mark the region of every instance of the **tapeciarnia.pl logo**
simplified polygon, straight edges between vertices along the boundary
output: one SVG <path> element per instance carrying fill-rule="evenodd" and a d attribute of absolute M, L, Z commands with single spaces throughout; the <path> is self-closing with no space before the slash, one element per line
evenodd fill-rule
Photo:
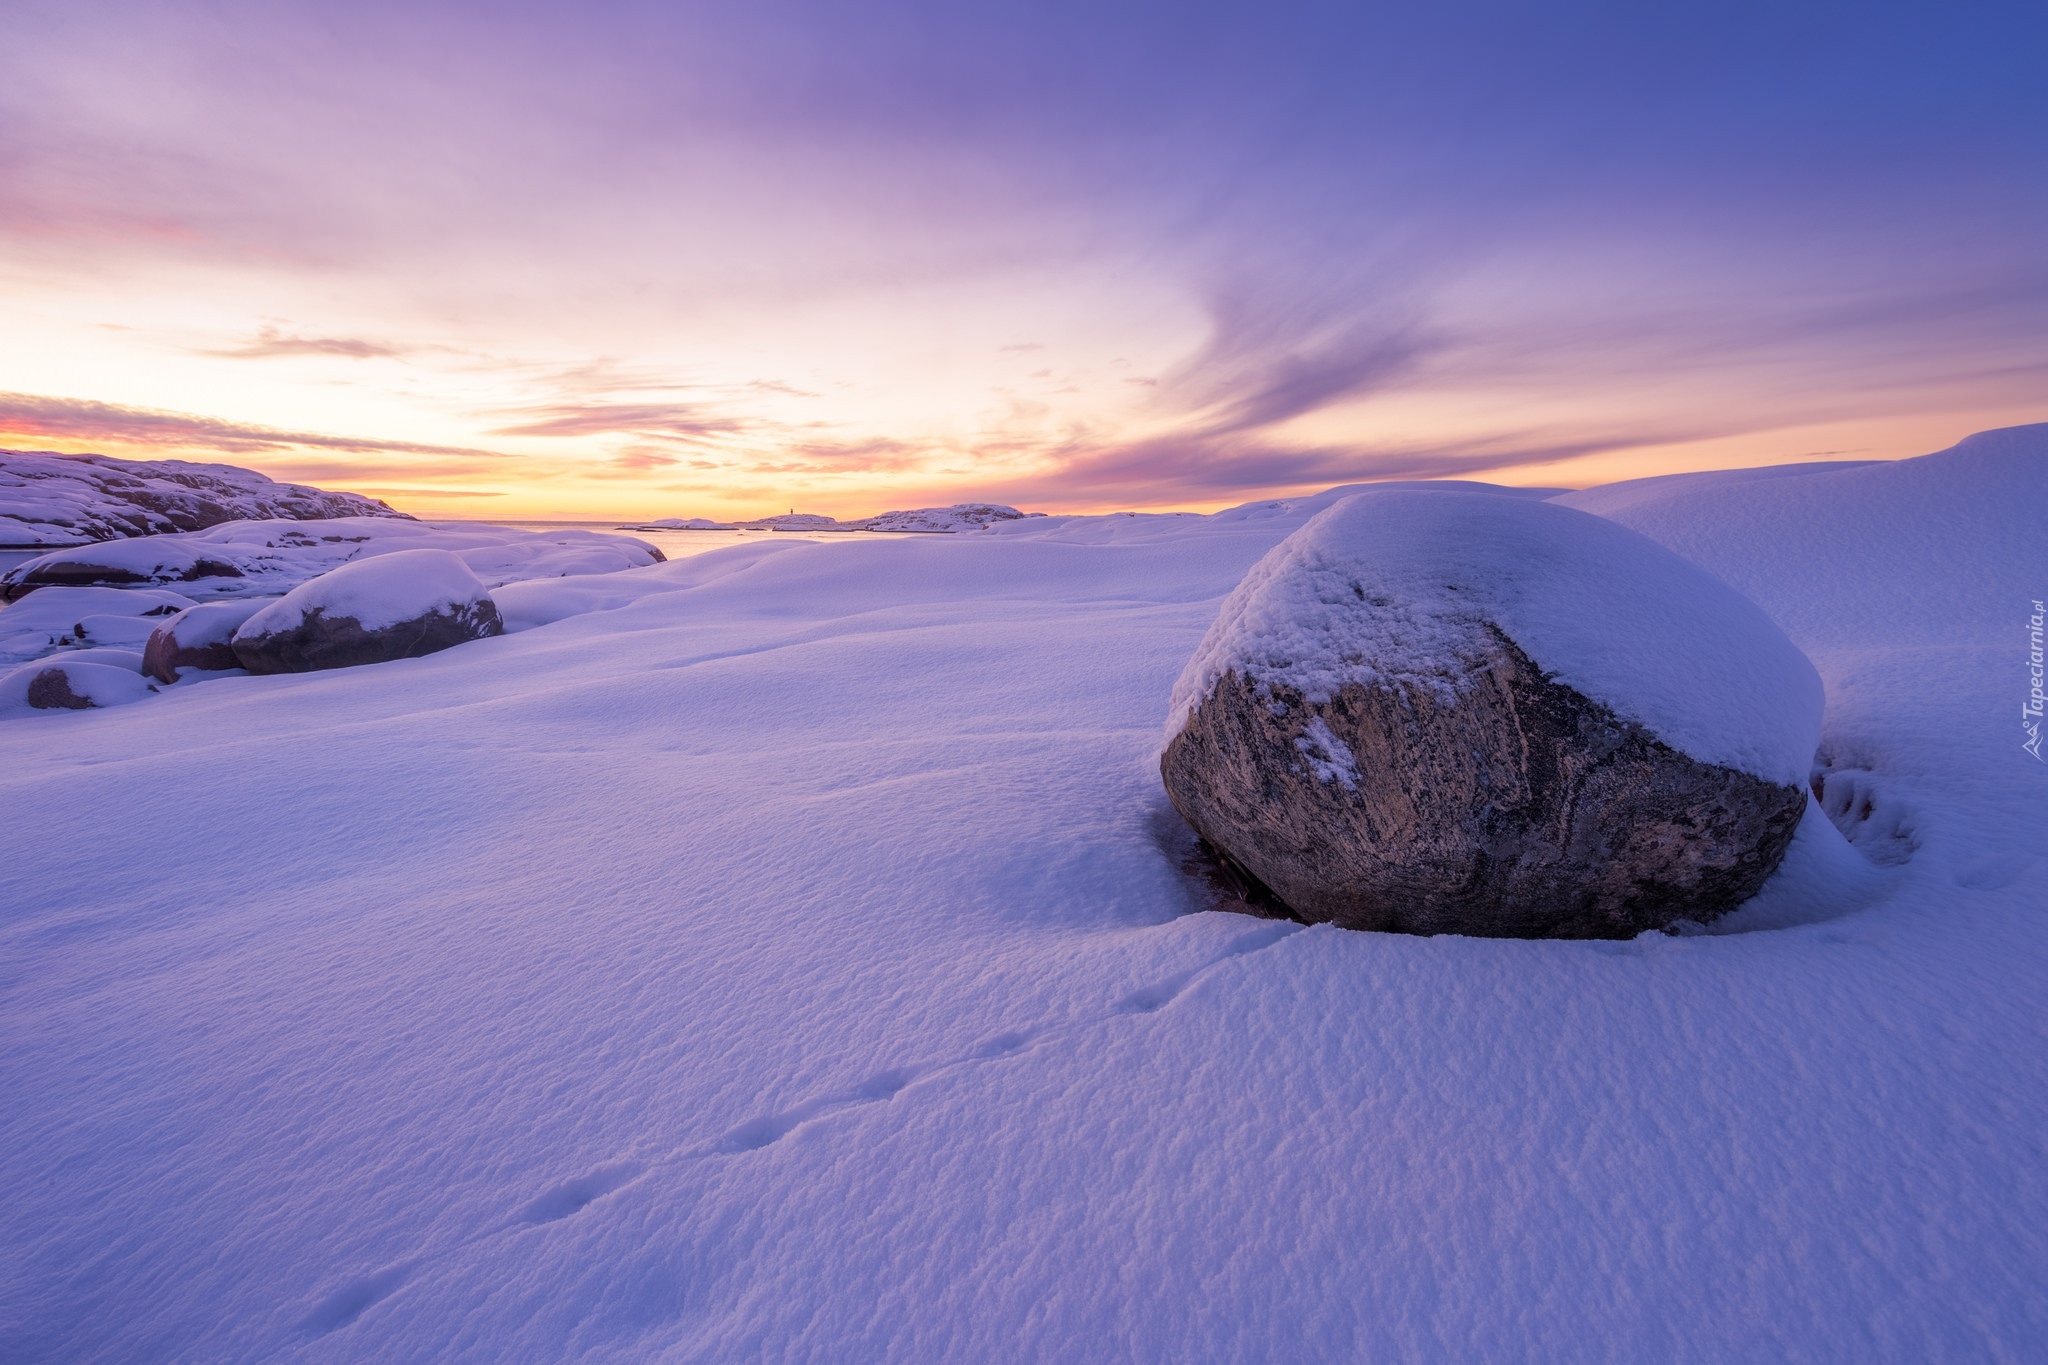
<path fill-rule="evenodd" d="M 2023 709 L 2023 726 L 2027 737 L 2022 748 L 2038 760 L 2045 761 L 2041 752 L 2041 732 L 2044 709 L 2044 618 L 2048 618 L 2048 609 L 2039 598 L 2032 602 L 2033 611 L 2029 623 L 2029 657 L 2030 691 Z"/>

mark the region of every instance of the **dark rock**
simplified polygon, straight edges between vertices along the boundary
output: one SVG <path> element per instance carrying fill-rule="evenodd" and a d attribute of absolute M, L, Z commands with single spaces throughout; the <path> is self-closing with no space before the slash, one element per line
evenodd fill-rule
<path fill-rule="evenodd" d="M 89 709 L 95 704 L 87 697 L 76 694 L 71 689 L 68 673 L 62 667 L 51 667 L 38 672 L 30 681 L 27 696 L 29 706 L 36 709 Z"/>
<path fill-rule="evenodd" d="M 488 591 L 460 557 L 443 550 L 415 548 L 348 563 L 307 582 L 254 614 L 235 632 L 231 645 L 239 665 L 257 674 L 316 671 L 419 657 L 469 641 L 503 633 L 503 623 Z"/>
<path fill-rule="evenodd" d="M 177 683 L 180 669 L 215 671 L 242 668 L 231 642 L 236 631 L 272 599 L 260 599 L 209 603 L 187 608 L 153 630 L 143 650 L 142 671 L 165 683 Z"/>
<path fill-rule="evenodd" d="M 1494 652 L 1470 688 L 1448 705 L 1441 691 L 1413 681 L 1346 685 L 1326 702 L 1227 672 L 1200 703 L 1162 757 L 1163 780 L 1176 809 L 1240 874 L 1303 920 L 1360 929 L 1523 937 L 1624 938 L 1683 919 L 1706 922 L 1751 897 L 1780 862 L 1805 809 L 1806 792 L 1681 754 L 1642 726 L 1546 676 L 1506 636 L 1491 630 Z"/>
<path fill-rule="evenodd" d="M 231 645 L 237 664 L 255 674 L 316 671 L 420 657 L 463 643 L 504 633 L 495 603 L 487 597 L 448 610 L 433 612 L 389 626 L 367 630 L 354 616 L 329 617 L 321 607 L 305 613 L 294 627 L 254 636 L 237 634 Z"/>

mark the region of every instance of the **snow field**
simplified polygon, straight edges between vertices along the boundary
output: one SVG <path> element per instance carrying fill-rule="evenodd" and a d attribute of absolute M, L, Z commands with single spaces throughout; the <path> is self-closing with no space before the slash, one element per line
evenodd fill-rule
<path fill-rule="evenodd" d="M 502 590 L 526 629 L 417 660 L 309 676 L 225 679 L 110 712 L 41 715 L 4 727 L 0 923 L 0 1123 L 0 1357 L 11 1359 L 1053 1359 L 2026 1360 L 2048 1341 L 2048 1213 L 2041 774 L 2018 748 L 2013 600 L 2048 580 L 2048 485 L 2034 451 L 1798 475 L 1761 494 L 1737 476 L 1634 491 L 1620 518 L 1738 585 L 1814 659 L 1828 687 L 1823 790 L 1779 879 L 1710 935 L 1569 944 L 1351 934 L 1221 914 L 1157 785 L 1158 732 L 1173 682 L 1243 572 L 1315 509 L 1311 499 L 1255 517 L 1083 519 L 974 537 L 740 547 L 653 569 Z"/>

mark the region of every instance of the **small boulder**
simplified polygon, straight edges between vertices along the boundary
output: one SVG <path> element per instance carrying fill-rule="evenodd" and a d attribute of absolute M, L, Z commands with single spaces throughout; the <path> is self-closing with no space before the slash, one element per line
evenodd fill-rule
<path fill-rule="evenodd" d="M 202 604 L 187 609 L 156 626 L 147 640 L 142 656 L 141 670 L 165 684 L 178 682 L 180 670 L 219 671 L 242 668 L 231 643 L 237 630 L 274 599 L 234 600 Z"/>
<path fill-rule="evenodd" d="M 0 677 L 0 715 L 17 714 L 32 710 L 51 710 L 107 708 L 141 700 L 157 690 L 137 671 L 114 663 L 91 661 L 67 655 L 26 664 Z"/>
<path fill-rule="evenodd" d="M 457 555 L 444 550 L 421 549 L 389 553 L 343 565 L 305 583 L 255 613 L 236 630 L 230 644 L 240 666 L 258 674 L 316 671 L 423 656 L 461 643 L 503 633 L 498 611 L 483 583 Z"/>
<path fill-rule="evenodd" d="M 1707 922 L 1752 896 L 1779 863 L 1803 814 L 1823 695 L 1814 668 L 1755 605 L 1711 575 L 1617 524 L 1544 502 L 1472 492 L 1401 491 L 1347 497 L 1316 516 L 1255 566 L 1231 596 L 1176 687 L 1161 772 L 1172 802 L 1206 842 L 1298 918 L 1350 928 L 1521 937 L 1628 937 L 1684 919 Z"/>

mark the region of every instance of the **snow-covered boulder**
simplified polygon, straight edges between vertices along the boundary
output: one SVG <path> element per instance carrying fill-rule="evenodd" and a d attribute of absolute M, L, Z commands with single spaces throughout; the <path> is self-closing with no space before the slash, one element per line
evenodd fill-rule
<path fill-rule="evenodd" d="M 994 523 L 1023 520 L 1029 515 L 1009 506 L 990 504 L 971 503 L 940 507 L 892 511 L 851 523 L 854 528 L 872 531 L 950 533 L 978 530 Z"/>
<path fill-rule="evenodd" d="M 29 711 L 104 708 L 142 700 L 156 690 L 139 672 L 116 661 L 87 658 L 82 650 L 77 656 L 67 655 L 26 664 L 0 677 L 0 716 L 23 714 Z"/>
<path fill-rule="evenodd" d="M 268 604 L 269 599 L 241 599 L 199 604 L 170 617 L 154 628 L 140 657 L 139 669 L 165 684 L 179 681 L 181 670 L 218 671 L 242 668 L 231 643 L 237 630 Z"/>
<path fill-rule="evenodd" d="M 115 644 L 126 642 L 126 635 L 133 635 L 132 644 L 139 646 L 161 619 L 193 605 L 193 599 L 174 592 L 150 589 L 128 591 L 107 587 L 55 587 L 0 608 L 0 668 L 32 660 L 60 650 L 89 643 L 107 644 L 109 634 L 121 637 Z M 125 635 L 113 618 L 134 618 Z"/>
<path fill-rule="evenodd" d="M 436 523 L 363 517 L 339 517 L 318 522 L 271 520 L 229 522 L 189 534 L 149 536 L 51 552 L 15 566 L 0 578 L 0 597 L 15 598 L 53 586 L 174 584 L 192 596 L 260 596 L 281 594 L 340 565 L 382 554 L 426 548 L 455 552 L 489 586 L 528 579 L 614 572 L 664 562 L 659 548 L 628 536 L 573 529 L 531 531 L 473 523 Z"/>
<path fill-rule="evenodd" d="M 1800 820 L 1821 717 L 1822 684 L 1810 663 L 1757 606 L 1703 570 L 1615 523 L 1543 502 L 1473 493 L 1398 491 L 1348 497 L 1318 514 L 1260 561 L 1231 595 L 1174 689 L 1162 774 L 1172 802 L 1207 842 L 1302 919 L 1364 929 L 1516 936 L 1625 937 L 1683 919 L 1708 921 L 1752 896 L 1778 864 Z"/>
<path fill-rule="evenodd" d="M 132 461 L 103 456 L 0 450 L 0 547 L 60 546 L 146 535 L 191 531 L 238 519 L 319 519 L 339 517 L 405 518 L 403 514 L 372 498 L 273 481 L 264 475 L 235 466 L 174 460 Z"/>
<path fill-rule="evenodd" d="M 234 632 L 231 644 L 239 665 L 257 674 L 314 671 L 423 656 L 467 641 L 503 633 L 499 613 L 483 583 L 457 555 L 444 550 L 422 549 L 391 553 L 347 564 L 304 584 L 255 613 Z"/>

